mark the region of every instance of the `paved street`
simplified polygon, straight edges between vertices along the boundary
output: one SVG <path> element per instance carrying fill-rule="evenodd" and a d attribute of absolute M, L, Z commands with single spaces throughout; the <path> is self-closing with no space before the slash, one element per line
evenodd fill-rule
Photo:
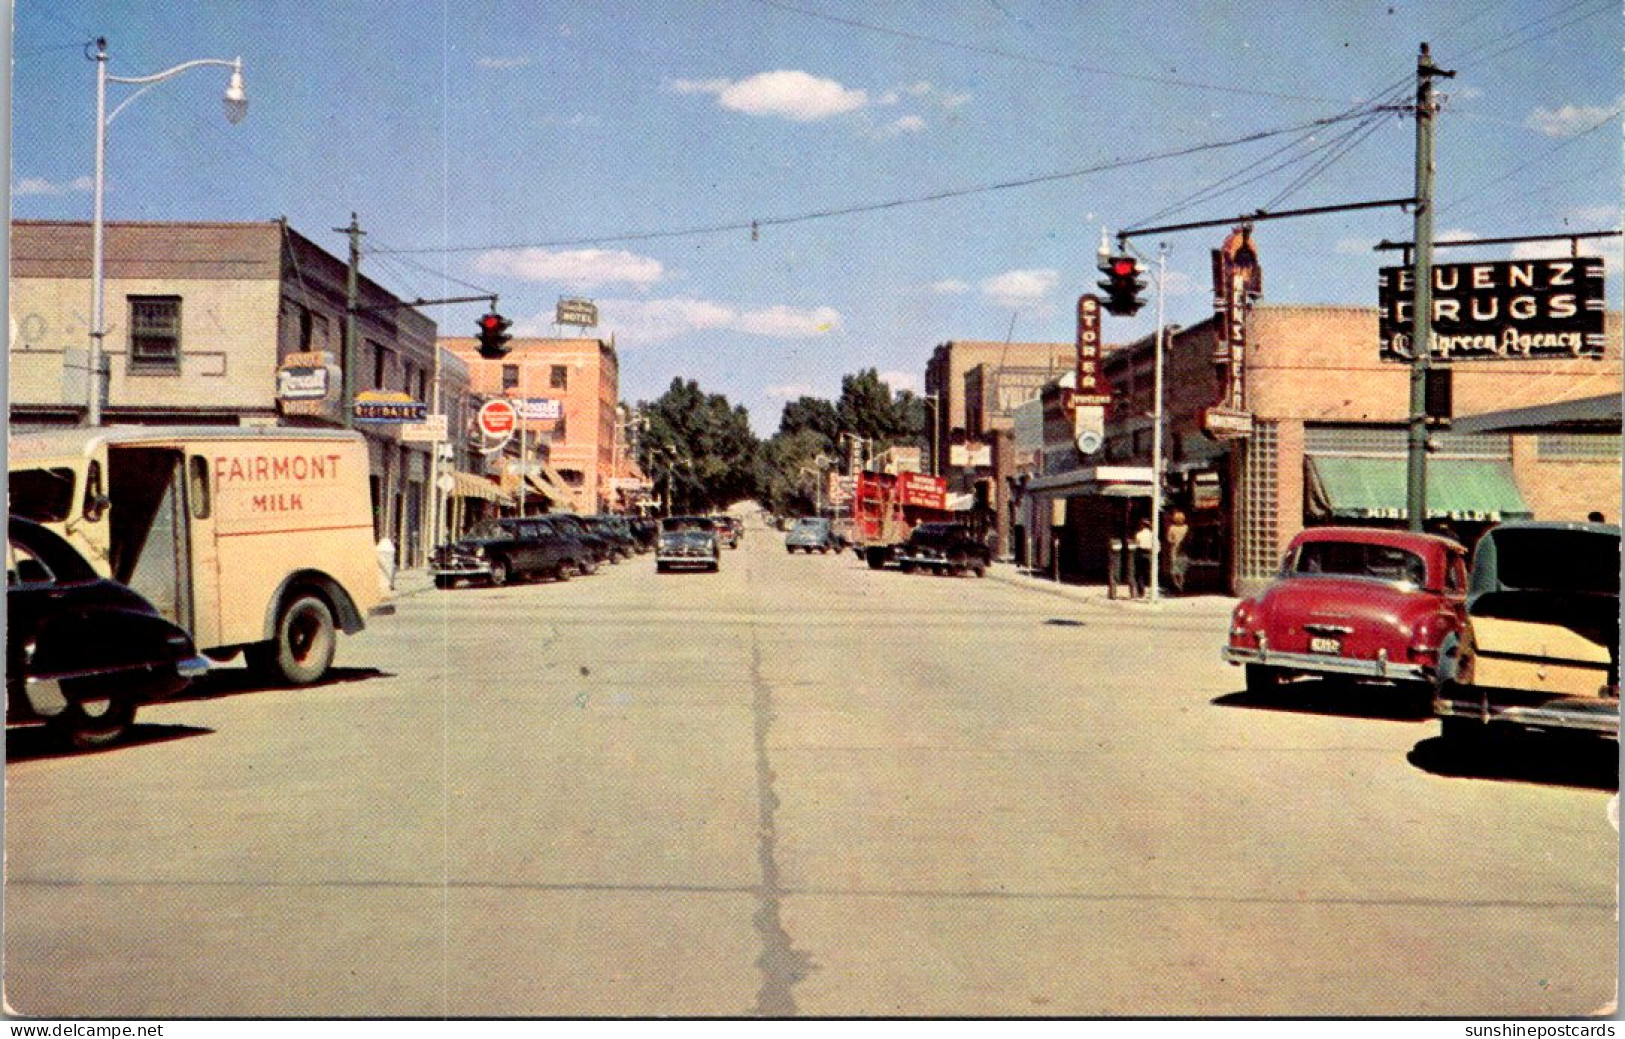
<path fill-rule="evenodd" d="M 6 994 L 14 1012 L 52 1016 L 733 1015 L 1576 1015 L 1614 1000 L 1617 837 L 1607 818 L 1612 762 L 1561 751 L 1513 768 L 1453 759 L 1420 708 L 1379 690 L 1306 685 L 1259 703 L 1218 656 L 1229 604 L 1216 598 L 1147 606 L 1042 594 L 1011 579 L 947 579 L 869 571 L 851 556 L 786 556 L 777 534 L 755 526 L 717 574 L 656 575 L 648 556 L 570 583 L 420 592 L 340 649 L 338 680 L 303 690 L 264 690 L 228 665 L 190 699 L 144 710 L 130 744 L 100 753 L 55 755 L 29 730 L 8 734 Z"/>

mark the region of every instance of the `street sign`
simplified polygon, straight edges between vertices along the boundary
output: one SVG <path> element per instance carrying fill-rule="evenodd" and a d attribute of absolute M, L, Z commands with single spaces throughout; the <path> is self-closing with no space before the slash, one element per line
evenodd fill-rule
<path fill-rule="evenodd" d="M 557 399 L 545 398 L 510 398 L 508 402 L 514 407 L 518 419 L 525 421 L 540 421 L 557 420 L 563 418 L 563 402 Z"/>
<path fill-rule="evenodd" d="M 448 417 L 442 414 L 428 415 L 425 422 L 403 425 L 400 431 L 402 442 L 433 442 L 448 440 Z"/>
<path fill-rule="evenodd" d="M 1561 258 L 1434 265 L 1430 357 L 1443 361 L 1459 361 L 1539 358 L 1601 358 L 1604 352 L 1605 262 L 1599 257 Z M 1411 267 L 1387 267 L 1379 273 L 1379 352 L 1382 360 L 1410 362 L 1414 332 L 1414 273 Z"/>
<path fill-rule="evenodd" d="M 355 398 L 353 405 L 353 416 L 357 422 L 383 424 L 421 423 L 427 418 L 428 404 L 413 399 L 405 393 L 375 390 L 362 393 Z"/>
<path fill-rule="evenodd" d="M 506 438 L 512 435 L 517 416 L 515 408 L 506 400 L 492 400 L 485 403 L 479 411 L 477 420 L 480 431 L 488 436 Z"/>
<path fill-rule="evenodd" d="M 556 306 L 555 325 L 572 325 L 586 328 L 595 327 L 598 323 L 598 314 L 596 306 L 593 302 L 582 299 L 560 299 Z"/>

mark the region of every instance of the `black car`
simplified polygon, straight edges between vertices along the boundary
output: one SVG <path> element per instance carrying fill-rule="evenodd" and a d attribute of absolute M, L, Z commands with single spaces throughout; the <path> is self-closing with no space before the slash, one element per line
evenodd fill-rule
<path fill-rule="evenodd" d="M 534 518 L 544 522 L 563 535 L 575 537 L 585 546 L 594 566 L 619 560 L 619 554 L 613 543 L 590 526 L 584 517 L 567 513 L 555 513 Z"/>
<path fill-rule="evenodd" d="M 152 604 L 126 586 L 101 577 L 65 540 L 38 523 L 12 516 L 8 527 L 7 724 L 45 724 L 79 749 L 100 746 L 116 741 L 133 721 L 138 705 L 170 697 L 208 670 L 208 661 L 197 654 L 191 635 L 162 616 Z"/>
<path fill-rule="evenodd" d="M 645 518 L 637 518 L 629 521 L 630 528 L 638 544 L 640 553 L 652 551 L 655 547 L 659 532 L 659 525 L 656 520 Z"/>
<path fill-rule="evenodd" d="M 991 553 L 986 543 L 967 524 L 930 522 L 917 525 L 896 555 L 901 568 L 906 574 L 922 568 L 935 573 L 956 575 L 969 571 L 980 577 L 984 576 L 991 562 Z"/>
<path fill-rule="evenodd" d="M 577 574 L 591 572 L 595 563 L 589 551 L 579 540 L 543 521 L 547 517 L 527 517 L 484 521 L 471 530 L 464 538 L 435 550 L 432 566 L 436 587 L 447 588 L 462 580 L 487 580 L 498 587 L 512 580 L 544 575 L 566 580 Z"/>
<path fill-rule="evenodd" d="M 612 558 L 618 561 L 630 558 L 638 551 L 636 539 L 620 517 L 600 514 L 592 516 L 578 517 L 592 532 L 605 540 L 610 546 Z"/>

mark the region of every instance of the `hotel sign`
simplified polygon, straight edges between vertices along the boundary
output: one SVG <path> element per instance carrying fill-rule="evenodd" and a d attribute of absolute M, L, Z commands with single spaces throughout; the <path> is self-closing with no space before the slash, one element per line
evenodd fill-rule
<path fill-rule="evenodd" d="M 1600 257 L 1561 258 L 1435 265 L 1433 275 L 1430 357 L 1442 361 L 1601 358 L 1604 352 L 1604 263 Z M 1414 333 L 1414 273 L 1411 267 L 1388 267 L 1379 272 L 1379 319 L 1380 359 L 1410 362 Z"/>
<path fill-rule="evenodd" d="M 556 304 L 555 325 L 571 325 L 586 328 L 596 327 L 598 323 L 598 313 L 596 304 L 587 299 L 560 299 Z"/>

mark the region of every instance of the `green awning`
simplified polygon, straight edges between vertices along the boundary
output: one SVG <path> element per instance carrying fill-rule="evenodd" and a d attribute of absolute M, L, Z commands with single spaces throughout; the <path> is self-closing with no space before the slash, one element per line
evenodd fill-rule
<path fill-rule="evenodd" d="M 1306 496 L 1309 515 L 1316 519 L 1407 520 L 1407 467 L 1405 459 L 1325 456 L 1306 456 Z M 1504 460 L 1428 458 L 1427 471 L 1427 518 L 1474 522 L 1493 522 L 1533 516 L 1515 484 L 1510 463 Z"/>

